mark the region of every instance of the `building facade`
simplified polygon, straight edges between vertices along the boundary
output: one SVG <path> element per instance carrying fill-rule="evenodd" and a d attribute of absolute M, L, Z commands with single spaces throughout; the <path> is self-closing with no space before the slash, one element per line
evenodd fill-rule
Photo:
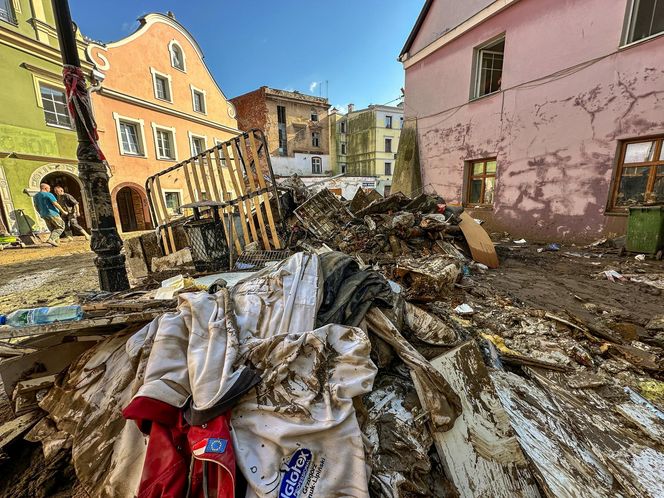
<path fill-rule="evenodd" d="M 62 186 L 81 202 L 81 217 L 78 222 L 89 228 L 90 221 L 85 194 L 79 179 L 76 155 L 77 137 L 67 111 L 62 80 L 62 65 L 51 0 L 0 0 L 0 63 L 3 87 L 0 97 L 0 206 L 0 220 L 13 234 L 26 234 L 45 226 L 35 211 L 31 196 L 38 192 L 41 182 Z M 85 42 L 77 32 L 78 46 L 81 58 L 85 58 Z M 90 64 L 83 63 L 84 74 L 90 75 L 92 68 Z"/>
<path fill-rule="evenodd" d="M 474 0 L 466 2 L 428 0 L 400 56 L 405 69 L 405 119 L 416 121 L 423 185 L 432 184 L 448 202 L 462 203 L 478 218 L 484 218 L 491 228 L 543 240 L 587 240 L 624 231 L 628 206 L 664 202 L 664 11 L 657 3 L 634 0 L 587 0 L 570 2 L 555 0 Z"/>
<path fill-rule="evenodd" d="M 330 106 L 327 99 L 289 91 L 275 89 L 264 86 L 258 89 L 231 99 L 236 108 L 239 128 L 245 131 L 256 127 L 265 133 L 270 151 L 270 156 L 274 174 L 280 176 L 290 176 L 295 173 L 301 176 L 322 175 L 329 175 L 333 168 L 330 158 L 330 146 L 328 110 Z"/>
<path fill-rule="evenodd" d="M 139 28 L 126 38 L 109 44 L 90 43 L 87 50 L 88 58 L 94 65 L 99 81 L 92 98 L 102 149 L 107 159 L 111 177 L 109 185 L 118 226 L 123 231 L 143 230 L 152 227 L 144 184 L 148 177 L 238 134 L 235 109 L 215 81 L 204 61 L 200 47 L 192 36 L 172 15 L 152 13 L 141 18 Z M 180 205 L 191 202 L 182 176 L 163 177 L 162 184 L 167 210 L 175 215 Z"/>
<path fill-rule="evenodd" d="M 354 176 L 375 177 L 377 188 L 383 193 L 386 187 L 388 192 L 391 182 L 399 140 L 404 118 L 403 108 L 399 106 L 388 106 L 372 105 L 365 109 L 355 111 L 351 107 L 345 116 L 334 114 L 336 172 Z"/>

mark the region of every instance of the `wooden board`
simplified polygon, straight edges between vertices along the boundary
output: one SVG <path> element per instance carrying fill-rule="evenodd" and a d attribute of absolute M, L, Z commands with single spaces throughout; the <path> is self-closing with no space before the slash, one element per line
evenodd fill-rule
<path fill-rule="evenodd" d="M 467 213 L 463 212 L 460 216 L 461 220 L 459 226 L 462 231 L 470 249 L 473 259 L 478 262 L 484 264 L 490 268 L 498 268 L 499 262 L 497 254 L 494 245 L 486 231 Z"/>
<path fill-rule="evenodd" d="M 1 425 L 0 426 L 0 450 L 26 432 L 42 418 L 46 415 L 42 410 L 35 410 L 12 420 Z"/>
<path fill-rule="evenodd" d="M 473 341 L 469 341 L 430 361 L 431 365 L 440 372 L 461 399 L 462 411 L 452 428 L 448 431 L 432 430 L 435 446 L 448 475 L 458 490 L 460 497 L 502 497 L 506 498 L 521 497 L 539 497 L 540 493 L 508 418 L 500 402 L 479 350 Z M 417 391 L 421 389 L 417 376 L 412 376 Z"/>
<path fill-rule="evenodd" d="M 617 496 L 617 484 L 609 471 L 586 446 L 547 395 L 540 387 L 530 380 L 509 372 L 495 371 L 491 376 L 502 404 L 509 416 L 510 422 L 516 433 L 523 450 L 528 456 L 531 462 L 534 474 L 547 496 L 558 498 L 605 498 Z"/>

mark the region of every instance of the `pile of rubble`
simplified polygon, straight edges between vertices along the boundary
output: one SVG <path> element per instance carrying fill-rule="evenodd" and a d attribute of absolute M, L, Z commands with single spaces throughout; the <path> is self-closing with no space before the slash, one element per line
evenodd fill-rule
<path fill-rule="evenodd" d="M 216 274 L 192 281 L 182 278 L 165 286 L 179 296 L 177 311 L 173 300 L 151 301 L 148 297 L 162 294 L 112 296 L 94 305 L 100 314 L 123 302 L 144 318 L 109 329 L 78 321 L 38 331 L 0 329 L 11 359 L 0 362 L 0 373 L 15 402 L 36 392 L 17 414 L 10 436 L 0 428 L 1 448 L 11 456 L 22 436 L 42 443 L 46 461 L 71 458 L 78 482 L 90 496 L 153 496 L 157 485 L 175 495 L 185 487 L 195 496 L 232 496 L 234 484 L 236 496 L 509 497 L 664 496 L 663 348 L 653 340 L 647 344 L 573 317 L 543 311 L 497 294 L 488 284 L 473 278 L 499 266 L 494 246 L 480 224 L 433 193 L 410 198 L 397 194 L 387 197 L 360 189 L 352 202 L 341 201 L 324 188 L 313 195 L 295 179 L 282 185 L 289 249 L 257 272 Z M 162 469 L 154 455 L 165 453 L 177 470 L 178 479 L 154 478 Z M 71 348 L 83 336 L 86 343 L 53 367 L 52 348 Z M 241 261 L 259 261 L 261 250 L 243 253 Z M 22 365 L 7 386 L 9 363 Z M 3 491 L 20 496 L 9 484 Z M 209 291 L 191 292 L 205 283 Z M 42 371 L 28 368 L 44 361 Z M 26 332 L 43 341 L 26 340 Z"/>

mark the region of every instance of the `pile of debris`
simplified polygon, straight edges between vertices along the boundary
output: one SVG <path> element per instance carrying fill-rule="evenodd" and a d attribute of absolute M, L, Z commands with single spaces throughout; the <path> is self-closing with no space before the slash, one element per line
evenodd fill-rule
<path fill-rule="evenodd" d="M 0 329 L 11 358 L 0 363 L 5 390 L 23 403 L 10 435 L 0 430 L 8 455 L 20 443 L 19 436 L 42 443 L 46 461 L 70 457 L 79 483 L 90 496 L 156 496 L 165 491 L 177 496 L 235 496 L 510 497 L 664 496 L 664 397 L 660 397 L 663 349 L 566 316 L 549 313 L 500 296 L 471 277 L 499 266 L 494 246 L 479 223 L 435 194 L 382 196 L 361 190 L 350 203 L 340 200 L 324 188 L 313 196 L 294 179 L 281 199 L 289 227 L 289 252 L 272 252 L 267 265 L 259 251 L 246 249 L 237 261 L 253 272 L 216 274 L 192 281 L 178 276 L 150 295 L 177 299 L 156 301 L 125 294 L 88 306 L 88 312 L 113 312 L 123 303 L 132 308 L 123 316 L 142 313 L 142 319 L 124 323 L 113 330 L 80 321 L 39 329 Z M 56 348 L 72 348 L 56 367 L 50 365 Z M 11 363 L 22 365 L 12 381 L 6 374 Z M 19 496 L 9 483 L 3 491 Z M 205 283 L 209 291 L 191 291 Z M 72 349 L 85 336 L 85 347 Z"/>

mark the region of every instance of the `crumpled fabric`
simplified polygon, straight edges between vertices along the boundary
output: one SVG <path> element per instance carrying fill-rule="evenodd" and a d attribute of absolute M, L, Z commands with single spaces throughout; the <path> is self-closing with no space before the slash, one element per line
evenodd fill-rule
<path fill-rule="evenodd" d="M 316 323 L 319 327 L 329 323 L 334 323 L 357 326 L 361 323 L 366 313 L 375 301 L 379 301 L 387 305 L 391 305 L 393 297 L 389 284 L 382 275 L 374 271 L 366 270 L 360 270 L 357 261 L 344 253 L 333 251 L 321 255 L 320 260 L 323 282 L 323 298 L 318 313 Z"/>
<path fill-rule="evenodd" d="M 145 368 L 152 344 L 149 329 L 156 330 L 158 323 L 157 319 L 143 329 L 145 340 L 135 343 L 129 332 L 111 337 L 94 346 L 75 361 L 63 379 L 52 388 L 40 404 L 60 430 L 72 435 L 72 458 L 77 477 L 86 492 L 91 496 L 103 498 L 112 497 L 134 497 L 140 480 L 146 446 L 144 437 L 135 424 L 125 423 L 121 411 L 142 384 Z"/>
<path fill-rule="evenodd" d="M 353 397 L 370 392 L 377 369 L 369 358 L 370 344 L 367 336 L 361 329 L 338 325 L 327 325 L 312 331 L 277 335 L 265 338 L 257 337 L 242 344 L 242 356 L 263 371 L 263 380 L 232 412 L 231 424 L 237 462 L 248 482 L 247 498 L 262 497 L 319 497 L 339 496 L 368 497 L 368 476 L 365 464 L 364 446 L 353 406 Z"/>

